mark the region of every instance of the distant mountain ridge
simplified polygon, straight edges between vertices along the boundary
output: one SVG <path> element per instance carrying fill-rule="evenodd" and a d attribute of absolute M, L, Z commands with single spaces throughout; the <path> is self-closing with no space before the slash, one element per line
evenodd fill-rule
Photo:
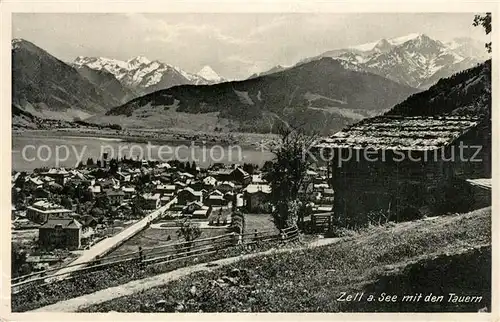
<path fill-rule="evenodd" d="M 112 123 L 134 120 L 134 124 L 145 122 L 148 126 L 157 127 L 166 126 L 170 121 L 158 121 L 167 116 L 176 117 L 180 113 L 199 116 L 211 115 L 213 122 L 205 128 L 209 131 L 221 126 L 230 126 L 230 130 L 245 132 L 269 132 L 276 128 L 276 124 L 292 122 L 297 119 L 310 129 L 333 131 L 362 118 L 379 114 L 418 90 L 395 82 L 374 74 L 361 71 L 354 71 L 346 68 L 338 61 L 328 57 L 279 72 L 242 81 L 235 81 L 209 85 L 182 85 L 159 91 L 137 98 L 123 105 L 114 108 L 106 113 L 107 117 L 120 117 L 112 120 L 104 118 L 100 120 Z"/>
<path fill-rule="evenodd" d="M 114 93 L 108 89 L 103 89 L 82 75 L 74 68 L 68 65 L 32 43 L 22 39 L 13 39 L 11 52 L 12 58 L 12 95 L 13 115 L 20 111 L 39 117 L 71 120 L 76 117 L 84 118 L 97 113 L 101 113 L 116 105 L 122 104 L 124 98 L 118 93 Z M 122 91 L 118 83 L 118 88 L 114 88 L 119 92 Z M 111 79 L 109 85 L 113 87 Z"/>
<path fill-rule="evenodd" d="M 75 60 L 72 65 L 76 67 L 80 67 L 85 66 L 94 70 L 104 70 L 114 75 L 121 84 L 138 95 L 142 95 L 174 86 L 189 84 L 193 85 L 212 84 L 225 80 L 221 77 L 208 66 L 206 66 L 201 70 L 202 74 L 192 74 L 185 71 L 180 68 L 156 60 L 152 61 L 142 56 L 138 56 L 128 60 L 124 61 L 102 57 L 90 57 L 78 56 Z"/>
<path fill-rule="evenodd" d="M 214 71 L 210 66 L 206 65 L 196 74 L 209 82 L 218 83 L 226 81 L 226 79 L 221 76 Z"/>
<path fill-rule="evenodd" d="M 301 60 L 297 65 L 327 57 L 339 60 L 346 68 L 371 72 L 412 87 L 426 89 L 436 83 L 440 78 L 447 77 L 483 62 L 489 58 L 483 43 L 469 38 L 457 38 L 452 41 L 444 43 L 438 40 L 433 39 L 424 34 L 416 33 L 389 39 L 382 39 L 372 42 L 346 48 L 328 51 L 316 56 Z M 260 74 L 268 74 L 274 71 L 270 70 Z"/>
<path fill-rule="evenodd" d="M 416 116 L 466 115 L 490 117 L 491 115 L 492 96 L 491 85 L 491 59 L 474 67 L 458 73 L 450 77 L 442 79 L 425 91 L 413 95 L 396 105 L 385 114 L 389 115 Z"/>

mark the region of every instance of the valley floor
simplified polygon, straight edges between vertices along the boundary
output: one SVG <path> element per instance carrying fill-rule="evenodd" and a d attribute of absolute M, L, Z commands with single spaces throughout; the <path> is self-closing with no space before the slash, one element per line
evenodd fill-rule
<path fill-rule="evenodd" d="M 239 144 L 242 148 L 249 147 L 255 147 L 258 143 L 263 141 L 267 142 L 278 138 L 275 134 L 248 133 L 236 132 L 202 132 L 174 130 L 134 129 L 115 130 L 107 129 L 71 128 L 60 128 L 49 130 L 33 130 L 27 129 L 11 131 L 13 137 L 34 136 L 51 138 L 55 137 L 66 136 L 88 138 L 96 138 L 115 139 L 137 143 L 165 144 L 176 143 L 180 143 L 184 144 L 193 142 L 200 142 L 205 141 L 207 145 L 213 144 L 228 145 Z"/>

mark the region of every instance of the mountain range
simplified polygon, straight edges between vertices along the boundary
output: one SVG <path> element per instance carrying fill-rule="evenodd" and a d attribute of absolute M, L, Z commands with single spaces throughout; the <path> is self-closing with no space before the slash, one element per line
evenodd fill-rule
<path fill-rule="evenodd" d="M 100 124 L 119 124 L 126 127 L 161 128 L 177 128 L 207 131 L 267 132 L 276 130 L 278 124 L 300 121 L 311 129 L 321 129 L 325 135 L 364 118 L 384 113 L 397 103 L 446 77 L 461 71 L 487 57 L 483 46 L 469 39 L 462 38 L 446 43 L 434 40 L 422 34 L 414 34 L 403 37 L 382 40 L 349 48 L 330 51 L 314 57 L 305 59 L 293 66 L 279 66 L 241 81 L 228 81 L 220 76 L 208 65 L 195 74 L 188 73 L 177 67 L 141 56 L 124 61 L 100 57 L 77 57 L 74 62 L 67 64 L 28 41 L 17 39 L 12 40 L 12 115 L 22 116 L 23 124 L 30 121 L 30 116 L 70 120 L 77 118 Z"/>
<path fill-rule="evenodd" d="M 339 60 L 346 68 L 371 72 L 412 87 L 426 89 L 433 85 L 440 79 L 474 66 L 490 58 L 485 50 L 484 44 L 479 41 L 469 38 L 456 38 L 449 42 L 443 42 L 431 38 L 424 34 L 415 33 L 400 37 L 388 39 L 382 39 L 372 42 L 346 48 L 328 51 L 316 56 L 301 60 L 297 65 L 326 57 L 330 57 Z M 259 74 L 264 75 L 277 70 L 282 70 L 286 68 L 278 65 L 269 71 Z"/>
<path fill-rule="evenodd" d="M 192 85 L 201 85 L 212 84 L 224 81 L 226 80 L 217 74 L 210 66 L 203 67 L 198 74 L 191 74 L 175 66 L 164 63 L 157 60 L 151 61 L 145 57 L 139 56 L 133 58 L 125 61 L 100 57 L 88 57 L 78 56 L 72 64 L 75 68 L 81 68 L 85 67 L 97 71 L 105 71 L 112 74 L 124 87 L 137 94 L 136 96 L 144 95 L 155 91 L 179 85 L 191 84 Z"/>
<path fill-rule="evenodd" d="M 277 124 L 283 123 L 298 122 L 310 129 L 323 130 L 327 133 L 338 130 L 347 124 L 365 117 L 382 113 L 411 94 L 416 93 L 417 89 L 395 82 L 375 74 L 347 69 L 339 61 L 329 58 L 323 58 L 279 72 L 242 81 L 235 81 L 203 86 L 182 85 L 155 92 L 135 99 L 123 105 L 114 108 L 106 113 L 107 117 L 100 117 L 92 120 L 111 123 L 127 121 L 151 127 L 180 127 L 188 127 L 210 131 L 218 129 L 246 132 L 269 132 L 277 129 Z M 179 115 L 190 116 L 187 122 L 179 119 Z M 208 116 L 199 120 L 200 115 Z"/>
<path fill-rule="evenodd" d="M 74 68 L 51 55 L 44 50 L 27 41 L 15 38 L 12 42 L 12 98 L 13 116 L 20 110 L 38 117 L 72 119 L 76 117 L 83 118 L 103 112 L 114 106 L 122 104 L 123 100 L 112 92 L 100 88 L 83 76 Z M 108 78 L 111 83 L 114 79 Z"/>

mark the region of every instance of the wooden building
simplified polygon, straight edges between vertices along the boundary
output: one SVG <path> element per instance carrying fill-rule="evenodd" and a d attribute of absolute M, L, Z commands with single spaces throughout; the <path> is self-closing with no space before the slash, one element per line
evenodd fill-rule
<path fill-rule="evenodd" d="M 463 147 L 461 153 L 459 147 L 464 138 L 468 144 L 474 143 L 474 135 L 470 135 L 480 123 L 478 119 L 455 117 L 394 117 L 382 116 L 364 120 L 328 138 L 319 140 L 315 147 L 318 156 L 322 155 L 329 160 L 332 175 L 331 182 L 334 193 L 334 216 L 335 224 L 345 226 L 358 226 L 373 222 L 392 220 L 397 221 L 411 219 L 421 216 L 446 212 L 449 208 L 463 201 L 459 194 L 460 188 L 457 184 L 459 173 L 464 173 L 464 169 L 474 167 L 468 160 L 476 151 L 472 148 Z"/>
<path fill-rule="evenodd" d="M 81 247 L 82 231 L 82 225 L 76 220 L 72 218 L 51 218 L 40 227 L 39 228 L 39 246 L 46 250 L 57 249 L 67 249 L 74 250 Z"/>

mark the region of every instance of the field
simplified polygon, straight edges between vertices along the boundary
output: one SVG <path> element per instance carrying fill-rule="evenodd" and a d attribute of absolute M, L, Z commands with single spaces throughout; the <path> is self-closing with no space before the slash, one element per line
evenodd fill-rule
<path fill-rule="evenodd" d="M 440 217 L 433 219 L 372 227 L 343 238 L 337 244 L 285 253 L 278 253 L 250 259 L 208 272 L 196 273 L 162 286 L 90 307 L 84 310 L 90 312 L 105 312 L 109 311 L 132 312 L 180 311 L 193 312 L 294 312 L 419 311 L 437 312 L 444 311 L 462 311 L 475 312 L 485 307 L 491 310 L 490 300 L 491 288 L 491 207 L 464 214 Z M 442 295 L 445 301 L 437 303 L 426 302 L 406 303 L 401 301 L 404 294 Z M 479 296 L 481 301 L 472 303 L 456 303 L 448 301 L 449 294 Z M 357 292 L 364 292 L 364 302 L 347 302 L 339 300 L 344 291 L 353 295 Z M 383 292 L 399 299 L 395 302 L 378 301 Z M 240 275 L 226 284 L 227 277 L 235 271 Z M 375 296 L 375 301 L 367 303 L 366 299 L 370 294 Z M 165 305 L 156 305 L 161 299 Z M 190 292 L 194 285 L 196 292 Z"/>
<path fill-rule="evenodd" d="M 245 218 L 245 226 L 244 233 L 252 233 L 256 230 L 260 232 L 263 231 L 273 231 L 277 233 L 279 231 L 275 227 L 272 220 L 272 216 L 269 214 L 244 214 Z"/>
<path fill-rule="evenodd" d="M 139 246 L 143 248 L 157 247 L 164 245 L 182 242 L 183 240 L 176 235 L 177 227 L 154 228 L 150 227 L 132 238 L 110 254 L 112 256 L 130 253 L 138 251 Z M 199 238 L 207 238 L 222 235 L 228 233 L 228 228 L 208 228 L 206 229 L 201 229 L 202 233 Z M 167 240 L 169 236 L 171 240 Z"/>
<path fill-rule="evenodd" d="M 110 254 L 112 256 L 130 253 L 137 252 L 139 247 L 145 248 L 156 247 L 181 242 L 176 233 L 177 229 L 174 221 L 164 221 L 152 226 L 132 238 Z M 258 232 L 269 231 L 278 232 L 273 223 L 271 215 L 267 214 L 245 214 L 245 233 L 253 233 L 256 229 Z M 230 232 L 227 227 L 223 227 L 219 228 L 201 228 L 202 234 L 199 238 L 208 238 L 226 234 Z"/>

